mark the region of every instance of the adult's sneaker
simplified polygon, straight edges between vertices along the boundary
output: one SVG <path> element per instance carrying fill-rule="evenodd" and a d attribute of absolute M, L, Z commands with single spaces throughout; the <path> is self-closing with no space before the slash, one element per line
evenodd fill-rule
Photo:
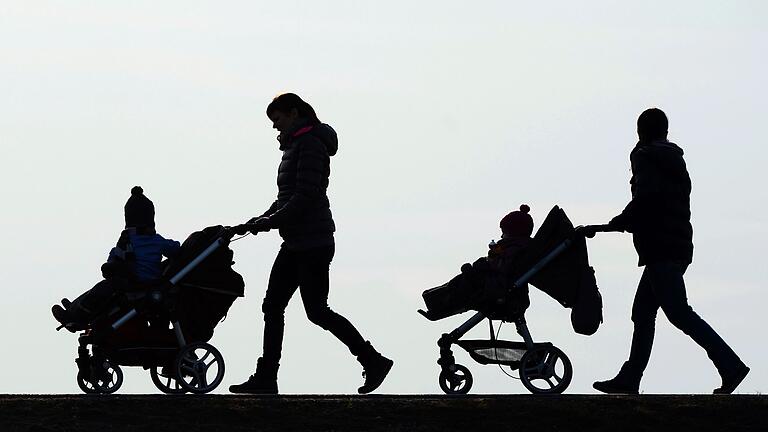
<path fill-rule="evenodd" d="M 593 388 L 603 393 L 610 394 L 628 394 L 635 395 L 639 394 L 639 383 L 631 382 L 618 376 L 605 381 L 597 381 L 593 383 Z"/>
<path fill-rule="evenodd" d="M 718 388 L 713 391 L 713 394 L 731 394 L 740 384 L 745 378 L 751 369 L 742 363 L 738 368 L 732 372 L 722 377 L 722 385 Z"/>

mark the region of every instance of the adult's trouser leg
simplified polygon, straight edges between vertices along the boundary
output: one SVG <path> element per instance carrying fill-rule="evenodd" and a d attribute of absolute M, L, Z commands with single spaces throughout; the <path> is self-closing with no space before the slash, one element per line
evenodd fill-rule
<path fill-rule="evenodd" d="M 703 320 L 692 308 L 688 303 L 683 276 L 687 267 L 685 263 L 665 262 L 647 266 L 652 288 L 655 292 L 661 308 L 671 323 L 690 337 L 705 350 L 708 356 L 721 374 L 727 374 L 735 369 L 743 363 L 736 354 L 708 323 Z"/>
<path fill-rule="evenodd" d="M 329 283 L 329 267 L 334 255 L 335 250 L 334 246 L 328 246 L 301 252 L 302 256 L 299 266 L 299 289 L 307 316 L 310 321 L 324 329 L 329 331 L 338 339 L 347 346 L 353 355 L 358 356 L 364 353 L 368 346 L 358 331 L 347 319 L 330 309 L 328 305 Z"/>
<path fill-rule="evenodd" d="M 284 328 L 284 312 L 299 283 L 298 271 L 300 266 L 297 253 L 282 247 L 276 258 L 271 271 L 267 290 L 262 307 L 264 315 L 264 332 L 262 361 L 268 365 L 275 366 L 279 363 L 281 356 Z"/>
<path fill-rule="evenodd" d="M 655 323 L 658 310 L 660 306 L 651 283 L 651 278 L 646 266 L 639 282 L 633 304 L 631 317 L 634 326 L 629 357 L 622 367 L 619 375 L 622 379 L 634 384 L 639 384 L 650 358 L 655 332 Z"/>

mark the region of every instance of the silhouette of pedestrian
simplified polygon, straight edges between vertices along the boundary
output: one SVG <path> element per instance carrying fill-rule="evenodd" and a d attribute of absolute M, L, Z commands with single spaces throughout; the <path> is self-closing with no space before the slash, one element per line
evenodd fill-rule
<path fill-rule="evenodd" d="M 326 191 L 329 183 L 330 157 L 336 154 L 338 148 L 337 133 L 328 125 L 320 122 L 313 108 L 296 94 L 287 93 L 274 98 L 265 111 L 279 133 L 278 140 L 283 153 L 277 176 L 278 194 L 276 200 L 264 214 L 249 221 L 252 233 L 278 228 L 284 241 L 273 265 L 263 306 L 265 324 L 262 357 L 258 359 L 255 373 L 244 383 L 230 386 L 231 393 L 277 394 L 277 376 L 284 332 L 284 311 L 293 294 L 299 289 L 308 320 L 329 331 L 347 346 L 364 368 L 365 383 L 357 391 L 365 394 L 373 391 L 382 383 L 394 363 L 380 354 L 366 341 L 349 321 L 329 308 L 327 301 L 329 290 L 329 267 L 335 252 L 334 235 L 335 228 Z"/>
<path fill-rule="evenodd" d="M 639 266 L 645 266 L 633 303 L 632 316 L 634 327 L 629 357 L 615 377 L 606 381 L 597 381 L 592 386 L 603 393 L 638 393 L 640 381 L 648 363 L 653 342 L 657 312 L 660 307 L 671 323 L 690 337 L 707 352 L 722 378 L 722 386 L 714 390 L 714 394 L 731 394 L 745 377 L 750 370 L 723 340 L 688 304 L 683 276 L 693 257 L 692 228 L 690 221 L 690 201 L 691 183 L 681 148 L 667 140 L 668 120 L 664 112 L 655 107 L 643 112 L 638 118 L 637 127 L 639 141 L 630 154 L 632 173 L 631 183 L 632 199 L 621 214 L 611 220 L 608 225 L 617 231 L 625 231 L 633 233 L 633 242 L 639 257 Z"/>

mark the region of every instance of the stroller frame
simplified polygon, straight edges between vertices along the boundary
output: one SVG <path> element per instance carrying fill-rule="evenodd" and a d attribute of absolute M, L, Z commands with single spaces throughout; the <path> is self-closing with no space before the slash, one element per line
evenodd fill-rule
<path fill-rule="evenodd" d="M 85 330 L 78 338 L 78 356 L 75 361 L 78 367 L 77 382 L 81 390 L 89 394 L 104 394 L 113 393 L 119 389 L 123 381 L 120 358 L 127 359 L 123 364 L 140 366 L 150 370 L 151 379 L 157 388 L 167 394 L 207 393 L 215 389 L 223 379 L 225 368 L 223 356 L 214 346 L 205 342 L 188 343 L 178 319 L 169 311 L 162 308 L 170 291 L 174 289 L 179 282 L 219 248 L 228 246 L 235 234 L 236 229 L 225 227 L 216 236 L 212 243 L 196 257 L 170 278 L 140 297 L 139 304 L 132 304 L 131 308 L 113 321 L 109 320 L 102 326 L 90 326 L 86 329 L 63 325 L 56 330 L 65 327 L 73 331 Z M 177 345 L 131 347 L 122 349 L 101 344 L 110 335 L 141 314 L 151 314 L 159 311 L 165 314 L 164 321 L 169 322 Z M 106 320 L 121 310 L 121 306 L 117 306 L 105 314 L 102 319 Z M 166 359 L 175 358 L 171 366 Z M 209 371 L 213 371 L 214 375 L 209 377 Z"/>
<path fill-rule="evenodd" d="M 534 342 L 523 314 L 514 321 L 517 333 L 523 338 L 523 343 L 497 340 L 493 327 L 493 320 L 482 312 L 477 312 L 450 333 L 444 333 L 437 342 L 440 350 L 440 357 L 437 362 L 441 368 L 439 379 L 440 386 L 446 394 L 467 394 L 473 383 L 472 375 L 466 367 L 456 363 L 451 347 L 456 344 L 468 351 L 474 359 L 486 364 L 503 364 L 519 370 L 522 383 L 531 393 L 538 394 L 562 393 L 569 386 L 572 376 L 572 366 L 567 356 L 550 342 Z M 469 342 L 488 342 L 489 347 L 494 348 L 500 344 L 517 347 L 525 351 L 519 361 L 514 361 L 485 358 L 483 362 L 469 348 Z M 574 241 L 571 236 L 563 241 L 514 282 L 511 291 L 528 283 L 536 274 L 570 247 Z M 490 341 L 475 341 L 461 340 L 462 337 L 486 318 L 490 321 Z M 417 311 L 426 318 L 432 320 L 427 312 L 421 309 Z M 556 367 L 563 367 L 562 375 L 558 374 Z M 537 386 L 538 381 L 546 382 L 547 386 Z M 574 235 L 581 235 L 578 230 Z"/>

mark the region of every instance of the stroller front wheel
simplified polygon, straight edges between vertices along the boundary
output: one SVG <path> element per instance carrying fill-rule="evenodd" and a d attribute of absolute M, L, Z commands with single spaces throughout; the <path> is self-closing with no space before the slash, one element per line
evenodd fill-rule
<path fill-rule="evenodd" d="M 114 365 L 106 359 L 99 362 L 94 361 L 90 369 L 90 373 L 82 372 L 78 372 L 77 377 L 77 382 L 80 389 L 87 394 L 110 394 L 116 392 L 121 386 L 123 382 L 123 373 L 119 365 Z"/>
<path fill-rule="evenodd" d="M 78 386 L 84 393 L 89 394 L 99 394 L 100 392 L 99 388 L 91 381 L 87 373 L 79 372 L 77 374 L 77 382 Z"/>
<path fill-rule="evenodd" d="M 468 368 L 459 364 L 455 364 L 453 367 L 453 371 L 443 369 L 439 375 L 439 384 L 442 390 L 447 394 L 467 394 L 471 388 L 473 383 L 473 378 Z"/>
<path fill-rule="evenodd" d="M 567 356 L 559 349 L 552 345 L 544 345 L 532 349 L 526 352 L 521 359 L 519 368 L 520 374 L 520 378 L 524 386 L 533 394 L 560 394 L 568 387 L 571 381 L 573 372 L 571 363 Z"/>

